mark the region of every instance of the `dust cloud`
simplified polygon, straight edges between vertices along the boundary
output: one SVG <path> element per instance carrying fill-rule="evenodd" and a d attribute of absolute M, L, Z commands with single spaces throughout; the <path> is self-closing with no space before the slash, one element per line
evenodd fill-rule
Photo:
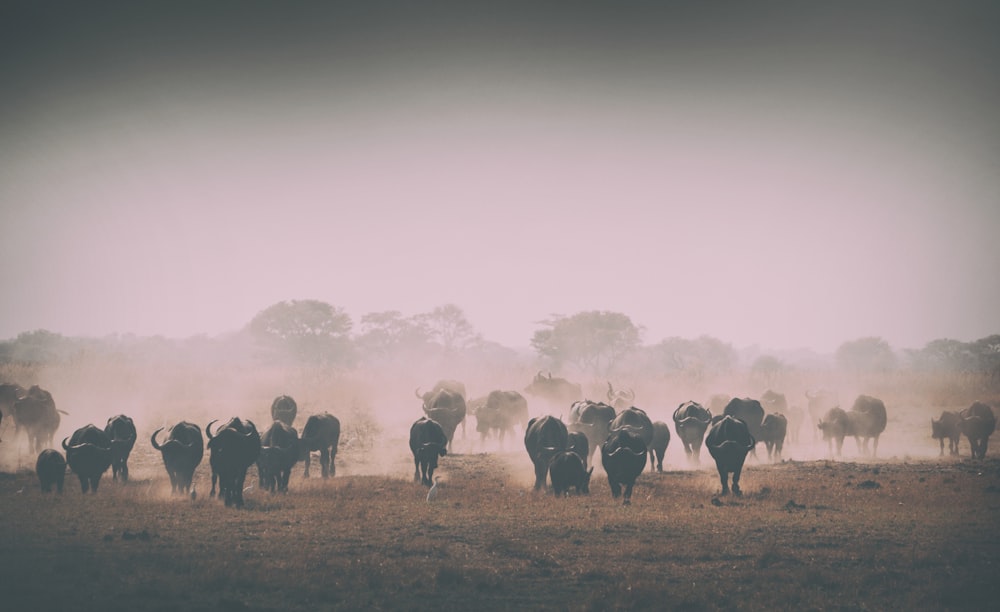
<path fill-rule="evenodd" d="M 270 404 L 277 395 L 292 395 L 299 407 L 294 425 L 300 431 L 309 415 L 328 412 L 341 419 L 342 431 L 337 461 L 337 476 L 387 476 L 409 480 L 414 469 L 408 445 L 409 427 L 424 414 L 415 390 L 427 391 L 440 379 L 462 380 L 469 399 L 484 396 L 495 389 L 520 391 L 526 396 L 531 417 L 549 414 L 568 420 L 570 404 L 551 404 L 524 391 L 541 367 L 534 356 L 512 352 L 504 357 L 489 360 L 420 355 L 354 369 L 339 369 L 259 363 L 249 352 L 175 352 L 147 347 L 142 350 L 87 352 L 49 365 L 0 364 L 0 381 L 28 386 L 36 384 L 50 391 L 63 415 L 52 446 L 88 422 L 102 428 L 110 417 L 121 413 L 133 417 L 139 433 L 130 464 L 134 478 L 165 480 L 161 458 L 148 441 L 154 430 L 186 420 L 204 427 L 211 421 L 237 416 L 254 421 L 262 432 L 270 423 Z M 555 372 L 581 384 L 584 398 L 607 402 L 608 383 L 635 392 L 634 405 L 645 410 L 652 420 L 668 423 L 672 434 L 663 467 L 666 471 L 714 469 L 712 460 L 703 447 L 698 465 L 687 460 L 670 418 L 678 405 L 691 399 L 708 406 L 712 395 L 758 398 L 769 388 L 786 395 L 789 416 L 800 415 L 797 428 L 790 426 L 783 455 L 784 461 L 811 461 L 831 458 L 813 418 L 806 414 L 806 392 L 831 389 L 846 410 L 860 393 L 882 398 L 888 409 L 888 426 L 880 439 L 877 459 L 863 457 L 850 438 L 844 442 L 842 461 L 901 461 L 937 459 L 939 444 L 930 438 L 930 420 L 944 410 L 961 410 L 977 399 L 995 404 L 999 398 L 984 381 L 971 381 L 954 374 L 847 374 L 832 367 L 812 365 L 790 368 L 767 381 L 739 365 L 724 373 L 709 372 L 664 374 L 642 366 L 600 380 L 574 371 Z M 521 427 L 503 441 L 480 438 L 472 415 L 456 432 L 451 454 L 492 453 L 501 458 L 512 484 L 529 488 L 533 480 L 532 468 L 524 448 Z M 23 435 L 16 436 L 11 418 L 5 418 L 0 426 L 0 472 L 34 470 L 35 456 L 29 452 Z M 767 464 L 769 458 L 762 443 L 748 466 Z M 440 461 L 439 473 L 445 482 L 450 478 L 448 456 Z M 208 472 L 206 456 L 195 477 L 203 480 Z M 963 455 L 968 456 L 967 442 L 963 440 Z M 599 461 L 594 473 L 603 473 Z"/>

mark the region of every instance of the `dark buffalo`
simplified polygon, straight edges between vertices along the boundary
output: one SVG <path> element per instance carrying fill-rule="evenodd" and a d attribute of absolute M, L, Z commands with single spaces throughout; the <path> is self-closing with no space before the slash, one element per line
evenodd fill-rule
<path fill-rule="evenodd" d="M 615 418 L 617 413 L 613 407 L 605 403 L 582 400 L 572 404 L 568 421 L 568 430 L 583 433 L 588 439 L 588 448 L 592 452 L 596 452 L 607 438 L 611 430 L 611 423 Z"/>
<path fill-rule="evenodd" d="M 125 415 L 118 415 L 108 419 L 104 432 L 109 436 L 112 446 L 112 462 L 113 480 L 117 480 L 120 473 L 123 482 L 127 482 L 129 474 L 128 465 L 128 459 L 136 441 L 137 433 L 133 420 Z"/>
<path fill-rule="evenodd" d="M 36 463 L 36 473 L 39 479 L 42 492 L 49 493 L 54 485 L 58 492 L 62 494 L 67 464 L 62 454 L 56 450 L 50 449 L 46 449 L 41 452 L 38 457 Z"/>
<path fill-rule="evenodd" d="M 663 460 L 670 441 L 670 433 L 669 426 L 665 423 L 661 421 L 652 422 L 653 434 L 651 442 L 649 446 L 651 463 L 655 459 L 656 465 L 656 469 L 659 473 L 663 471 Z"/>
<path fill-rule="evenodd" d="M 304 477 L 308 479 L 311 460 L 311 452 L 319 451 L 322 478 L 326 479 L 336 473 L 335 461 L 340 439 L 341 427 L 339 419 L 328 413 L 317 415 L 311 415 L 307 420 L 300 439 L 300 458 L 304 461 L 305 467 Z"/>
<path fill-rule="evenodd" d="M 0 386 L 0 425 L 4 418 L 10 418 L 12 415 L 14 403 L 21 398 L 25 396 L 26 392 L 21 386 L 14 383 L 2 383 Z"/>
<path fill-rule="evenodd" d="M 607 396 L 609 404 L 613 406 L 618 413 L 632 406 L 636 395 L 632 389 L 622 390 L 615 390 L 609 380 Z"/>
<path fill-rule="evenodd" d="M 209 496 L 214 496 L 217 479 L 219 487 L 219 496 L 223 498 L 226 506 L 242 507 L 244 503 L 243 492 L 247 470 L 255 463 L 260 454 L 261 442 L 259 432 L 251 421 L 243 421 L 237 417 L 234 417 L 213 434 L 211 427 L 215 420 L 208 424 L 205 431 L 209 441 L 207 445 L 210 452 L 210 465 L 212 469 L 212 488 Z"/>
<path fill-rule="evenodd" d="M 484 403 L 476 407 L 475 415 L 477 422 L 476 428 L 481 437 L 481 441 L 485 441 L 491 432 L 495 432 L 498 439 L 502 444 L 507 434 L 514 435 L 516 426 L 526 429 L 528 418 L 528 409 L 526 399 L 518 391 L 509 391 L 493 390 L 487 397 Z"/>
<path fill-rule="evenodd" d="M 290 427 L 292 426 L 297 414 L 297 405 L 295 401 L 292 397 L 285 395 L 281 395 L 273 400 L 270 411 L 272 420 L 279 421 Z"/>
<path fill-rule="evenodd" d="M 724 394 L 714 394 L 709 397 L 707 408 L 712 415 L 721 415 L 726 407 L 732 399 L 731 396 Z"/>
<path fill-rule="evenodd" d="M 990 407 L 985 403 L 977 401 L 960 413 L 961 418 L 960 429 L 969 441 L 973 458 L 981 459 L 985 458 L 988 446 L 989 437 L 996 430 L 996 418 Z"/>
<path fill-rule="evenodd" d="M 786 436 L 788 441 L 792 443 L 798 443 L 798 435 L 802 425 L 803 415 L 800 408 L 794 407 L 789 405 L 785 395 L 769 389 L 760 396 L 759 400 L 767 414 L 781 414 L 787 419 Z"/>
<path fill-rule="evenodd" d="M 959 451 L 958 448 L 962 432 L 961 427 L 962 418 L 959 413 L 946 410 L 942 412 L 940 418 L 936 420 L 931 417 L 932 433 L 932 439 L 938 439 L 940 444 L 940 456 L 944 455 L 944 445 L 946 438 L 949 443 L 949 455 L 958 455 Z"/>
<path fill-rule="evenodd" d="M 47 446 L 52 446 L 55 433 L 59 426 L 61 420 L 60 415 L 61 411 L 57 410 L 52 395 L 48 392 L 34 384 L 23 397 L 14 402 L 12 412 L 15 424 L 15 439 L 17 432 L 24 430 L 27 437 L 30 452 L 39 452 Z"/>
<path fill-rule="evenodd" d="M 822 431 L 820 428 L 812 428 L 813 424 L 818 426 L 821 421 L 825 420 L 827 414 L 834 408 L 839 408 L 839 399 L 837 393 L 824 389 L 820 389 L 815 391 L 806 391 L 807 405 L 806 409 L 811 428 L 813 432 L 813 438 L 815 441 L 817 430 Z"/>
<path fill-rule="evenodd" d="M 756 440 L 750 433 L 748 425 L 743 421 L 728 415 L 722 415 L 714 418 L 705 440 L 705 444 L 710 454 L 715 460 L 722 487 L 722 495 L 727 495 L 730 489 L 728 481 L 731 473 L 732 483 L 732 492 L 737 496 L 742 495 L 739 483 L 746 456 L 756 446 Z"/>
<path fill-rule="evenodd" d="M 650 458 L 649 462 L 651 470 L 655 469 L 655 458 L 652 446 L 654 431 L 652 421 L 643 410 L 635 407 L 631 407 L 617 414 L 610 425 L 610 430 L 613 432 L 620 429 L 626 429 L 639 435 L 650 454 Z M 669 441 L 669 432 L 667 435 Z"/>
<path fill-rule="evenodd" d="M 680 404 L 673 414 L 673 418 L 675 430 L 683 445 L 685 453 L 689 461 L 695 463 L 700 463 L 700 451 L 706 431 L 711 423 L 712 416 L 710 411 L 696 402 L 689 401 Z"/>
<path fill-rule="evenodd" d="M 66 460 L 70 468 L 79 478 L 83 493 L 87 493 L 89 489 L 96 494 L 102 475 L 111 465 L 113 455 L 110 437 L 102 430 L 91 424 L 76 430 L 68 440 L 64 438 L 62 445 L 66 453 Z"/>
<path fill-rule="evenodd" d="M 192 486 L 194 471 L 202 460 L 204 451 L 204 441 L 200 427 L 190 422 L 182 421 L 171 427 L 166 440 L 162 445 L 157 442 L 156 438 L 162 427 L 153 432 L 150 441 L 153 448 L 161 452 L 164 465 L 170 479 L 172 493 L 184 493 L 192 492 Z"/>
<path fill-rule="evenodd" d="M 291 472 L 300 455 L 298 432 L 290 426 L 279 420 L 275 420 L 261 438 L 260 454 L 257 459 L 257 463 L 260 487 L 272 492 L 287 492 Z"/>
<path fill-rule="evenodd" d="M 584 468 L 586 468 L 589 460 L 590 450 L 589 442 L 585 434 L 579 432 L 569 431 L 567 435 L 567 450 L 576 453 L 583 461 Z"/>
<path fill-rule="evenodd" d="M 546 377 L 539 371 L 531 383 L 523 390 L 528 394 L 536 397 L 555 407 L 562 407 L 583 399 L 582 389 L 579 384 L 572 383 L 563 378 L 553 378 L 550 371 Z"/>
<path fill-rule="evenodd" d="M 887 423 L 887 415 L 884 403 L 879 399 L 864 395 L 859 395 L 851 409 L 847 414 L 848 420 L 847 434 L 855 438 L 859 452 L 863 456 L 868 456 L 869 452 L 868 448 L 869 440 L 873 443 L 871 454 L 873 458 L 877 453 L 878 442 L 880 434 L 884 431 Z"/>
<path fill-rule="evenodd" d="M 745 422 L 749 428 L 750 434 L 754 439 L 759 441 L 761 438 L 761 427 L 765 414 L 763 407 L 759 401 L 751 398 L 732 398 L 725 408 L 722 414 L 737 418 Z"/>
<path fill-rule="evenodd" d="M 834 454 L 834 443 L 836 446 L 836 455 L 840 456 L 842 452 L 843 441 L 848 431 L 848 420 L 847 413 L 839 407 L 835 407 L 828 410 L 824 416 L 819 420 L 817 427 L 822 432 L 823 438 L 828 443 L 828 451 L 831 456 Z"/>
<path fill-rule="evenodd" d="M 464 385 L 455 381 L 439 381 L 431 391 L 421 394 L 418 388 L 415 392 L 416 396 L 423 401 L 422 408 L 428 418 L 437 422 L 445 432 L 450 447 L 457 427 L 462 424 L 464 429 L 464 422 L 467 412 L 467 408 L 465 400 Z"/>
<path fill-rule="evenodd" d="M 419 481 L 423 484 L 429 486 L 433 484 L 433 474 L 438 465 L 438 458 L 447 454 L 448 439 L 441 425 L 432 419 L 421 417 L 411 426 L 409 444 L 414 460 L 415 467 L 414 482 Z"/>
<path fill-rule="evenodd" d="M 767 414 L 764 418 L 761 425 L 761 437 L 758 441 L 764 441 L 768 455 L 768 459 L 772 461 L 780 460 L 782 456 L 783 446 L 788 428 L 788 422 L 785 416 L 779 413 Z"/>
<path fill-rule="evenodd" d="M 536 491 L 545 487 L 549 463 L 554 456 L 568 448 L 568 431 L 566 426 L 561 420 L 549 415 L 537 418 L 532 418 L 529 422 L 524 441 L 526 450 L 534 466 L 536 477 L 534 487 Z"/>
<path fill-rule="evenodd" d="M 613 498 L 617 499 L 621 494 L 624 485 L 624 505 L 629 505 L 635 481 L 646 467 L 648 448 L 639 433 L 628 428 L 621 428 L 611 432 L 601 448 L 602 464 L 607 475 Z"/>
<path fill-rule="evenodd" d="M 570 488 L 575 488 L 577 494 L 589 494 L 589 483 L 593 470 L 592 466 L 589 471 L 585 467 L 582 459 L 577 453 L 569 451 L 563 451 L 556 454 L 549 463 L 549 473 L 553 492 L 557 497 L 567 495 Z"/>

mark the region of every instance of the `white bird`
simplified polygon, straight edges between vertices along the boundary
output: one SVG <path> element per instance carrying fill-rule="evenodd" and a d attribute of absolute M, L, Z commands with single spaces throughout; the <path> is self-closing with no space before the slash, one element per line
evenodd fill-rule
<path fill-rule="evenodd" d="M 428 492 L 426 499 L 429 502 L 433 501 L 437 496 L 439 488 L 439 476 L 435 476 L 433 485 Z"/>

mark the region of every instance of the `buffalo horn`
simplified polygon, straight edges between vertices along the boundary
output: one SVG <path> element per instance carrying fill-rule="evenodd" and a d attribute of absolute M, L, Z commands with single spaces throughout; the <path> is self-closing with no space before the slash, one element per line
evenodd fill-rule
<path fill-rule="evenodd" d="M 162 427 L 154 431 L 150 439 L 152 447 L 157 450 L 162 450 L 162 446 L 157 443 L 156 438 L 157 434 L 165 428 Z"/>

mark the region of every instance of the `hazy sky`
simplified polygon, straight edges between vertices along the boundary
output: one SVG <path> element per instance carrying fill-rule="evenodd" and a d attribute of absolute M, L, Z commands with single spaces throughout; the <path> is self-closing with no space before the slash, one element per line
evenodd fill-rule
<path fill-rule="evenodd" d="M 646 328 L 645 341 L 710 334 L 737 345 L 832 350 L 843 341 L 876 334 L 897 347 L 919 347 L 940 336 L 970 341 L 1000 331 L 1000 117 L 1000 14 L 995 3 L 817 3 L 651 6 L 640 1 L 544 10 L 534 3 L 495 2 L 488 9 L 426 3 L 351 3 L 358 6 L 236 3 L 173 3 L 155 12 L 133 6 L 4 2 L 0 11 L 0 260 L 0 339 L 41 328 L 69 335 L 220 333 L 240 328 L 261 310 L 282 299 L 319 299 L 343 308 L 358 322 L 364 313 L 397 309 L 407 316 L 455 302 L 488 340 L 524 347 L 542 318 L 594 309 L 621 311 Z"/>

